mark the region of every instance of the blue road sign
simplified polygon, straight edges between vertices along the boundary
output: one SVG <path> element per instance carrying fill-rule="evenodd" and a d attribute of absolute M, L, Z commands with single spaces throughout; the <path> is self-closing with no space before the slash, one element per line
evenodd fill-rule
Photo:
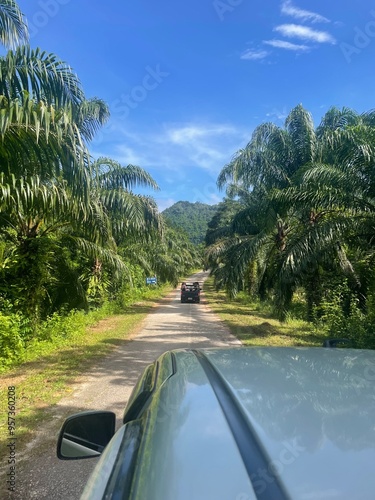
<path fill-rule="evenodd" d="M 147 278 L 146 279 L 146 284 L 156 284 L 157 282 L 157 278 L 155 277 L 149 277 Z"/>

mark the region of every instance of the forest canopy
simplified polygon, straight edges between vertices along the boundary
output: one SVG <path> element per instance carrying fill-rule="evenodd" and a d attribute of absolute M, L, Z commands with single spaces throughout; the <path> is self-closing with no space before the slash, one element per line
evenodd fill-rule
<path fill-rule="evenodd" d="M 214 215 L 217 209 L 217 205 L 210 205 L 199 202 L 180 201 L 165 210 L 162 213 L 166 220 L 174 227 L 182 229 L 186 232 L 191 242 L 196 244 L 204 242 L 208 224 Z"/>

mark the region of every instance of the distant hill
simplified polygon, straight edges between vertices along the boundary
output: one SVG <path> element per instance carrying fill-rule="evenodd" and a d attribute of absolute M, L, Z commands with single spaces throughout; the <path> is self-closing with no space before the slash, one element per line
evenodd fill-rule
<path fill-rule="evenodd" d="M 162 213 L 170 225 L 183 229 L 188 234 L 190 241 L 197 244 L 204 242 L 208 224 L 215 214 L 218 207 L 218 205 L 210 205 L 198 202 L 194 203 L 186 201 L 180 201 L 163 211 Z"/>

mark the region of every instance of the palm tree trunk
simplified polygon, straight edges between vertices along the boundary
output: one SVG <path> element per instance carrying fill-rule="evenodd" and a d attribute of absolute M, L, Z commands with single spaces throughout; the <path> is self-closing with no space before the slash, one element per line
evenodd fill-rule
<path fill-rule="evenodd" d="M 321 304 L 322 298 L 322 290 L 319 270 L 318 266 L 315 270 L 311 270 L 307 278 L 305 286 L 305 290 L 307 306 L 307 321 L 313 321 L 317 314 L 319 315 L 319 308 Z"/>

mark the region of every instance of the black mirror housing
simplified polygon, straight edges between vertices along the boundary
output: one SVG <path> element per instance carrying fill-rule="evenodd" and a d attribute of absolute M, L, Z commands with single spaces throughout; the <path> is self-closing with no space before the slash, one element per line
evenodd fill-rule
<path fill-rule="evenodd" d="M 60 431 L 57 446 L 57 458 L 64 460 L 72 460 L 97 457 L 100 456 L 106 446 L 114 435 L 115 431 L 116 416 L 113 412 L 105 411 L 89 411 L 75 414 L 67 418 Z"/>

